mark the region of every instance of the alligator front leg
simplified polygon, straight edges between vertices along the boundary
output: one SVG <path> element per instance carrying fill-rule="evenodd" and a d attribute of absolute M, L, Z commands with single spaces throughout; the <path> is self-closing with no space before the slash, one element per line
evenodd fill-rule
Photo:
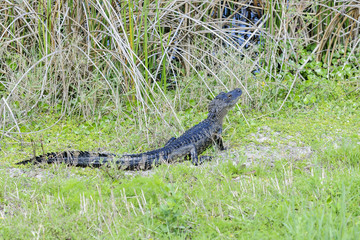
<path fill-rule="evenodd" d="M 225 146 L 224 148 L 223 140 L 221 136 L 216 136 L 215 139 L 215 143 L 219 150 L 222 151 L 226 150 Z"/>

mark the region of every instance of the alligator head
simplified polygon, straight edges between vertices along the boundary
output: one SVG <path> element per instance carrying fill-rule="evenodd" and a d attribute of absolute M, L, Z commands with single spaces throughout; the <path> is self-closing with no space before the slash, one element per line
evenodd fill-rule
<path fill-rule="evenodd" d="M 218 121 L 222 124 L 223 119 L 227 113 L 231 108 L 235 106 L 235 105 L 239 99 L 242 93 L 241 89 L 237 88 L 227 93 L 222 92 L 213 99 L 210 103 L 208 109 L 209 113 L 208 115 L 208 119 L 212 119 L 213 120 Z"/>

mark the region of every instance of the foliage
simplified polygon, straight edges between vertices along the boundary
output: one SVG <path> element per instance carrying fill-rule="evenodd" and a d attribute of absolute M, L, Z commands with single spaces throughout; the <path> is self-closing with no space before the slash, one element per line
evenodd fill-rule
<path fill-rule="evenodd" d="M 359 169 L 359 88 L 359 9 L 354 1 L 202 1 L 92 1 L 38 1 L 0 2 L 0 163 L 0 238 L 8 239 L 47 238 L 69 239 L 96 238 L 123 238 L 264 239 L 357 238 L 360 232 L 358 199 L 360 178 Z M 210 99 L 222 89 L 240 87 L 245 91 L 239 107 L 229 114 L 230 126 L 225 127 L 224 138 L 232 144 L 227 156 L 208 150 L 218 158 L 197 168 L 187 162 L 161 166 L 151 171 L 131 173 L 119 171 L 115 168 L 77 169 L 61 165 L 13 167 L 13 163 L 43 152 L 62 151 L 71 149 L 109 151 L 119 153 L 145 151 L 159 146 L 206 117 L 206 107 Z M 243 153 L 248 146 L 275 148 L 280 144 L 290 145 L 295 143 L 311 148 L 312 156 L 297 160 L 289 159 L 248 163 Z M 270 127 L 277 134 L 260 143 L 254 137 L 262 127 Z M 258 21 L 244 23 L 239 16 L 243 13 L 258 15 Z"/>
<path fill-rule="evenodd" d="M 80 114 L 86 117 L 94 115 L 97 110 L 104 114 L 115 109 L 120 115 L 129 107 L 140 111 L 134 111 L 135 117 L 142 118 L 149 110 L 161 115 L 160 103 L 164 102 L 173 110 L 173 104 L 166 94 L 167 90 L 178 86 L 184 76 L 188 76 L 199 68 L 211 70 L 211 65 L 204 64 L 202 59 L 208 59 L 212 63 L 226 68 L 226 64 L 220 59 L 213 56 L 213 47 L 221 49 L 223 44 L 228 44 L 227 49 L 237 49 L 237 46 L 228 39 L 229 33 L 220 27 L 224 24 L 233 24 L 233 20 L 219 17 L 224 6 L 219 2 L 189 3 L 185 1 L 95 1 L 91 0 L 81 1 L 53 1 L 49 0 L 35 1 L 29 0 L 24 2 L 1 3 L 0 28 L 0 47 L 1 59 L 0 80 L 1 112 L 6 114 L 5 123 L 15 125 L 26 118 L 26 113 L 42 106 L 47 106 L 63 113 Z M 240 80 L 230 71 L 237 85 L 241 85 Z M 207 85 L 206 80 L 199 75 L 200 84 Z M 201 60 L 194 52 L 201 52 Z M 217 77 L 218 85 L 223 82 Z M 203 43 L 197 45 L 195 40 Z"/>
<path fill-rule="evenodd" d="M 355 40 L 359 38 L 359 32 L 355 30 L 358 26 L 359 9 L 356 7 L 357 1 L 342 1 L 338 2 L 323 0 L 313 2 L 309 1 L 289 1 L 287 2 L 275 0 L 261 2 L 263 7 L 267 14 L 267 19 L 266 23 L 269 34 L 264 38 L 268 37 L 276 39 L 274 47 L 282 51 L 283 44 L 291 46 L 292 51 L 297 50 L 297 45 L 306 46 L 316 44 L 316 59 L 319 61 L 324 59 L 324 63 L 331 65 L 333 55 L 338 52 L 337 45 L 345 45 L 345 50 L 343 56 L 354 54 L 347 51 L 349 47 L 353 49 L 357 47 L 359 43 Z M 288 57 L 294 54 L 284 49 Z"/>
<path fill-rule="evenodd" d="M 359 234 L 359 121 L 359 58 L 359 9 L 356 1 L 281 1 L 277 0 L 231 1 L 106 1 L 88 0 L 78 1 L 25 0 L 0 2 L 0 190 L 0 239 L 50 238 L 68 239 L 97 238 L 124 238 L 263 239 L 356 238 Z M 232 125 L 223 132 L 234 150 L 227 156 L 218 155 L 217 161 L 196 168 L 189 163 L 165 165 L 148 172 L 124 173 L 115 168 L 91 169 L 76 169 L 62 165 L 14 167 L 12 163 L 43 152 L 77 149 L 118 152 L 140 152 L 157 147 L 206 117 L 206 106 L 215 93 L 239 86 L 245 91 L 241 103 L 229 116 Z M 295 142 L 312 148 L 312 156 L 300 160 L 286 159 L 245 164 L 246 158 L 238 153 L 250 145 L 269 148 L 282 144 L 290 145 Z M 279 137 L 261 142 L 253 139 L 258 129 L 269 125 Z"/>
<path fill-rule="evenodd" d="M 184 129 L 176 112 L 197 108 L 202 110 L 206 108 L 207 100 L 226 88 L 241 87 L 244 91 L 242 107 L 245 111 L 255 109 L 269 112 L 291 106 L 300 107 L 351 93 L 357 94 L 359 88 L 357 64 L 359 58 L 358 17 L 359 11 L 351 1 L 317 1 L 313 3 L 306 1 L 232 1 L 188 2 L 180 0 L 168 1 L 65 1 L 61 2 L 28 0 L 24 2 L 1 3 L 0 26 L 0 98 L 0 114 L 3 125 L 1 135 L 25 134 L 19 130 L 40 113 L 49 112 L 83 116 L 87 120 L 108 115 L 130 121 L 146 130 L 154 114 L 168 126 L 170 121 L 180 129 Z M 320 100 L 315 90 L 325 91 Z"/>
<path fill-rule="evenodd" d="M 276 78 L 272 78 L 261 73 L 258 74 L 257 78 L 266 78 L 256 91 L 261 101 L 256 105 L 259 108 L 266 104 L 274 109 L 281 107 L 285 103 L 285 107 L 295 107 L 300 108 L 306 105 L 310 105 L 317 102 L 333 100 L 343 97 L 352 95 L 356 98 L 358 95 L 357 90 L 359 86 L 358 76 L 360 76 L 360 72 L 357 67 L 360 56 L 360 51 L 356 51 L 352 57 L 344 57 L 344 47 L 340 46 L 337 53 L 333 55 L 332 65 L 328 65 L 322 61 L 317 61 L 312 53 L 314 45 L 307 48 L 302 48 L 297 51 L 297 59 L 290 57 L 287 62 L 287 65 L 283 65 L 283 69 L 276 75 Z M 283 54 L 278 56 L 279 61 L 284 57 Z"/>
<path fill-rule="evenodd" d="M 224 138 L 232 144 L 229 155 L 219 155 L 214 161 L 195 168 L 188 162 L 161 166 L 151 171 L 131 173 L 120 172 L 116 169 L 79 169 L 61 165 L 15 167 L 11 165 L 30 152 L 30 147 L 23 148 L 9 139 L 2 142 L 6 155 L 0 157 L 3 166 L 0 170 L 0 236 L 5 239 L 14 238 L 97 238 L 187 238 L 238 239 L 261 238 L 278 239 L 301 238 L 336 238 L 355 239 L 360 233 L 359 219 L 360 210 L 358 201 L 360 177 L 359 170 L 359 105 L 354 99 L 317 103 L 310 108 L 293 109 L 284 113 L 277 113 L 268 118 L 251 119 L 251 128 L 246 127 L 239 114 L 230 113 L 231 126 L 227 128 Z M 236 153 L 254 141 L 252 137 L 260 127 L 271 127 L 277 134 L 275 144 L 279 144 L 279 138 L 285 144 L 295 141 L 313 149 L 313 156 L 298 161 L 287 159 L 274 161 L 272 166 L 266 162 L 243 166 L 247 159 Z M 91 143 L 104 140 L 99 146 L 110 146 L 108 139 L 117 139 L 116 133 L 111 131 L 117 123 L 103 120 L 99 126 L 91 122 L 78 125 L 77 120 L 68 120 L 60 124 L 66 136 L 58 135 L 59 130 L 44 132 L 50 141 L 49 150 L 60 150 L 64 144 L 73 144 L 80 148 L 94 148 Z M 129 134 L 131 141 L 141 142 L 141 137 L 134 138 L 134 134 Z M 298 136 L 288 140 L 286 136 Z M 253 112 L 253 117 L 262 112 Z M 37 132 L 33 137 L 40 136 Z"/>

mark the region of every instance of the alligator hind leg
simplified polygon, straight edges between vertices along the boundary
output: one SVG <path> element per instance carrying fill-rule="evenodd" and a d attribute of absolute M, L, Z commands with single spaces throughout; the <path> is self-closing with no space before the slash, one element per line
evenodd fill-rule
<path fill-rule="evenodd" d="M 204 163 L 206 161 L 211 161 L 213 158 L 213 156 L 200 156 L 200 158 L 199 165 Z"/>
<path fill-rule="evenodd" d="M 194 144 L 193 143 L 190 151 L 190 153 L 191 161 L 193 165 L 198 166 L 199 164 L 198 158 L 198 154 L 196 150 L 196 148 Z"/>
<path fill-rule="evenodd" d="M 193 145 L 193 147 L 190 152 L 191 162 L 196 166 L 203 164 L 205 161 L 209 161 L 212 160 L 213 157 L 211 156 L 201 156 L 199 157 L 196 150 L 195 145 Z"/>

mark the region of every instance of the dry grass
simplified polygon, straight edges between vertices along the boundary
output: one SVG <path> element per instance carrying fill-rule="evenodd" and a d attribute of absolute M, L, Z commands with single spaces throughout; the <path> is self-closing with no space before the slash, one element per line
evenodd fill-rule
<path fill-rule="evenodd" d="M 268 99 L 277 99 L 277 95 L 261 89 L 262 85 L 271 85 L 275 93 L 284 88 L 289 93 L 280 99 L 284 104 L 293 88 L 302 76 L 300 72 L 305 63 L 300 63 L 299 49 L 310 46 L 314 49 L 307 62 L 315 58 L 330 63 L 338 45 L 344 45 L 348 59 L 359 50 L 359 14 L 358 1 L 343 1 L 334 3 L 330 1 L 255 1 L 251 6 L 251 1 L 232 2 L 228 1 L 123 1 L 28 1 L 18 2 L 2 2 L 0 14 L 0 98 L 0 115 L 4 134 L 21 133 L 21 125 L 30 121 L 29 113 L 51 111 L 63 114 L 80 114 L 88 118 L 110 113 L 118 116 L 131 115 L 147 126 L 149 115 L 154 113 L 165 120 L 164 112 L 170 112 L 181 127 L 175 108 L 184 109 L 190 99 L 195 98 L 202 108 L 207 105 L 206 99 L 225 89 L 240 87 L 245 90 L 243 105 L 260 109 Z M 262 17 L 255 23 L 237 19 L 238 13 L 256 14 Z M 283 88 L 282 83 L 287 72 L 295 76 L 290 87 Z M 247 31 L 249 37 L 242 42 L 235 33 Z M 252 37 L 260 37 L 260 43 L 253 46 Z M 258 77 L 254 77 L 253 71 L 262 72 Z M 175 86 L 176 90 L 169 93 L 168 88 Z M 225 7 L 229 13 L 224 15 Z"/>

